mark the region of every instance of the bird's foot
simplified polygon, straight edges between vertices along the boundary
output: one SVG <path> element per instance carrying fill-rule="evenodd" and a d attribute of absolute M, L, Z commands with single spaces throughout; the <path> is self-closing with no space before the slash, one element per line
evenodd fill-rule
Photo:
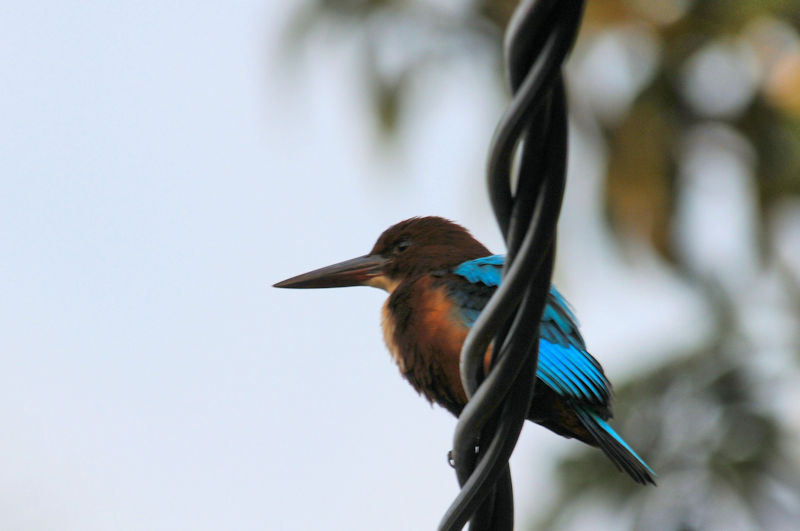
<path fill-rule="evenodd" d="M 447 459 L 448 463 L 451 468 L 455 468 L 455 461 L 452 449 L 447 452 Z M 474 448 L 474 452 L 476 455 L 480 452 L 480 448 L 477 444 Z"/>

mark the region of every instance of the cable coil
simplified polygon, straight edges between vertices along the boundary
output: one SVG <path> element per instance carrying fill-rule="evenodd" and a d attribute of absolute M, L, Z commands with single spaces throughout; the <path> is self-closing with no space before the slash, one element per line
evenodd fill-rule
<path fill-rule="evenodd" d="M 584 0 L 521 0 L 506 30 L 504 50 L 505 63 L 512 99 L 496 130 L 490 148 L 487 166 L 489 193 L 494 212 L 507 246 L 503 280 L 469 333 L 461 352 L 461 378 L 469 400 L 459 418 L 454 435 L 453 460 L 461 490 L 440 522 L 439 531 L 457 531 L 469 521 L 471 531 L 511 531 L 513 527 L 513 493 L 508 460 L 518 439 L 533 394 L 538 359 L 539 327 L 529 325 L 540 321 L 549 291 L 555 251 L 555 231 L 564 191 L 567 150 L 567 111 L 561 67 L 576 37 L 584 9 Z M 491 369 L 484 378 L 482 360 L 489 344 L 494 344 Z"/>

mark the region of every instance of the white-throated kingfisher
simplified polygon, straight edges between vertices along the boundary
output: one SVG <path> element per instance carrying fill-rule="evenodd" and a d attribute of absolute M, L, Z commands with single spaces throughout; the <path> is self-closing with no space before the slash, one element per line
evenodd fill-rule
<path fill-rule="evenodd" d="M 366 285 L 380 288 L 390 293 L 382 309 L 382 325 L 385 342 L 402 374 L 419 393 L 458 416 L 467 402 L 459 371 L 460 351 L 468 331 L 501 281 L 504 256 L 493 255 L 464 228 L 440 217 L 417 217 L 400 222 L 383 232 L 369 254 L 306 273 L 274 284 L 284 288 L 322 288 Z M 552 285 L 540 324 L 539 358 L 536 383 L 527 418 L 565 437 L 574 438 L 601 449 L 619 469 L 623 470 L 639 483 L 654 483 L 654 472 L 606 422 L 611 416 L 611 386 L 601 366 L 588 352 L 571 308 Z M 488 372 L 491 355 L 491 346 L 485 355 L 484 366 Z"/>

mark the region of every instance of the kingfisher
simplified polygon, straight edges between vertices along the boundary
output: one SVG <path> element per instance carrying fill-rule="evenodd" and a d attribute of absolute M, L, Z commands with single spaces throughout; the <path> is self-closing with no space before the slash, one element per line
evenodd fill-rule
<path fill-rule="evenodd" d="M 459 364 L 462 345 L 471 327 L 502 280 L 503 255 L 493 255 L 462 226 L 440 217 L 413 217 L 394 225 L 382 233 L 368 254 L 296 276 L 273 285 L 282 288 L 324 288 L 354 286 L 371 286 L 385 290 L 389 295 L 382 309 L 382 329 L 385 342 L 401 373 L 417 392 L 458 417 L 468 400 L 460 379 Z M 555 287 L 551 286 L 539 328 L 540 335 L 537 380 L 526 418 L 564 437 L 573 438 L 602 450 L 618 469 L 627 473 L 638 483 L 655 485 L 655 473 L 607 422 L 611 417 L 611 385 L 598 361 L 588 352 L 572 309 Z M 490 345 L 483 359 L 484 370 L 488 373 L 493 353 Z"/>

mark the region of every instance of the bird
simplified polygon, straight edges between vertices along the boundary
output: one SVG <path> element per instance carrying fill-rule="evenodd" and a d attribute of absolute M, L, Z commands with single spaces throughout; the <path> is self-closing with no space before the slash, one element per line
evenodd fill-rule
<path fill-rule="evenodd" d="M 471 327 L 502 280 L 504 256 L 493 254 L 463 227 L 449 220 L 435 216 L 408 218 L 388 228 L 380 236 L 368 254 L 295 276 L 274 284 L 275 287 L 301 289 L 358 286 L 370 286 L 385 290 L 389 295 L 382 307 L 381 320 L 384 340 L 403 377 L 430 402 L 438 404 L 457 417 L 468 401 L 460 379 L 459 364 L 461 347 Z M 526 418 L 566 438 L 572 438 L 601 449 L 614 465 L 638 483 L 655 485 L 655 473 L 610 425 L 612 387 L 599 362 L 588 352 L 572 308 L 552 284 L 539 326 L 539 357 L 534 391 Z M 491 360 L 491 345 L 483 359 L 484 370 L 488 372 Z"/>

